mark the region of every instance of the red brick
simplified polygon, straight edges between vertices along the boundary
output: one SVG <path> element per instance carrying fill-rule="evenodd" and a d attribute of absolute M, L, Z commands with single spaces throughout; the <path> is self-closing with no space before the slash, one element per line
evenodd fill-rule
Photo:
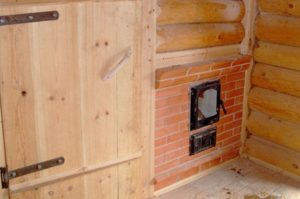
<path fill-rule="evenodd" d="M 228 130 L 230 131 L 222 132 L 221 134 L 217 135 L 217 141 L 219 142 L 224 140 L 232 136 L 233 134 L 233 130 Z"/>
<path fill-rule="evenodd" d="M 185 163 L 198 158 L 205 155 L 209 154 L 215 151 L 216 149 L 216 147 L 212 147 L 214 148 L 211 148 L 207 150 L 201 152 L 195 155 L 191 156 L 188 155 L 181 158 L 180 159 L 180 163 Z"/>
<path fill-rule="evenodd" d="M 168 177 L 168 178 L 156 183 L 154 188 L 155 190 L 159 190 L 168 186 L 176 182 L 177 182 L 178 177 L 176 176 L 178 175 L 173 175 L 175 176 Z"/>
<path fill-rule="evenodd" d="M 164 120 L 155 120 L 155 128 L 157 129 L 165 126 Z"/>
<path fill-rule="evenodd" d="M 229 130 L 233 128 L 239 127 L 241 125 L 242 121 L 243 120 L 236 120 L 232 122 L 224 125 L 224 131 Z"/>
<path fill-rule="evenodd" d="M 237 72 L 239 73 L 234 73 L 227 75 L 226 80 L 228 82 L 239 80 L 246 78 L 245 77 L 245 72 Z"/>
<path fill-rule="evenodd" d="M 180 124 L 180 130 L 183 131 L 188 131 L 190 129 L 189 122 L 190 121 L 187 120 L 180 122 L 179 126 Z"/>
<path fill-rule="evenodd" d="M 238 96 L 236 97 L 235 98 L 235 104 L 238 104 L 243 103 L 244 97 L 245 96 Z"/>
<path fill-rule="evenodd" d="M 182 104 L 187 104 L 188 102 L 189 97 L 188 94 L 183 94 L 185 95 L 179 95 L 174 97 L 170 97 L 157 100 L 156 101 L 156 109 L 163 108 L 163 107 L 167 107 L 175 105 L 180 105 L 178 104 L 184 105 Z"/>
<path fill-rule="evenodd" d="M 155 112 L 155 118 L 158 119 L 168 116 L 170 116 L 180 113 L 182 113 L 182 109 L 180 105 L 179 107 L 178 105 L 176 106 L 170 106 L 165 108 L 157 109 Z"/>
<path fill-rule="evenodd" d="M 212 64 L 212 68 L 213 70 L 218 69 L 225 68 L 226 67 L 230 67 L 232 64 L 232 60 L 224 60 L 226 61 L 222 61 L 216 62 Z"/>
<path fill-rule="evenodd" d="M 233 106 L 235 102 L 235 99 L 231 98 L 233 99 L 226 100 L 224 103 L 225 108 L 228 107 Z"/>
<path fill-rule="evenodd" d="M 228 73 L 233 73 L 237 72 L 241 70 L 241 66 L 231 66 L 233 67 L 223 69 L 222 72 L 223 75 L 230 74 Z"/>
<path fill-rule="evenodd" d="M 171 135 L 167 137 L 167 142 L 169 143 L 182 139 L 188 139 L 189 133 L 190 132 L 178 132 L 180 133 L 176 133 Z"/>
<path fill-rule="evenodd" d="M 188 69 L 188 67 L 169 67 L 171 68 L 161 69 L 157 70 L 156 73 L 156 80 L 162 80 L 172 78 L 183 76 L 185 76 Z"/>
<path fill-rule="evenodd" d="M 236 87 L 236 82 L 229 82 L 231 83 L 222 84 L 222 91 L 227 91 L 234 90 Z"/>
<path fill-rule="evenodd" d="M 244 89 L 242 88 L 234 90 L 233 90 L 226 93 L 226 99 L 227 99 L 241 95 L 243 95 L 244 91 Z"/>
<path fill-rule="evenodd" d="M 250 64 L 245 64 L 241 66 L 241 70 L 245 70 L 244 71 L 249 69 L 250 68 Z"/>
<path fill-rule="evenodd" d="M 176 166 L 177 164 L 178 166 L 178 160 L 176 159 L 174 160 L 173 160 L 164 164 L 161 165 L 155 168 L 155 173 L 158 174 L 159 174 L 172 168 Z"/>
<path fill-rule="evenodd" d="M 176 115 L 168 117 L 167 116 L 164 120 L 166 125 L 167 124 L 169 125 L 171 124 L 178 123 L 178 122 L 186 120 L 188 117 L 188 113 L 181 113 Z"/>
<path fill-rule="evenodd" d="M 217 78 L 221 73 L 221 71 L 211 71 L 213 72 L 204 73 L 199 75 L 198 80 L 208 79 L 213 78 Z"/>
<path fill-rule="evenodd" d="M 244 88 L 245 80 L 240 80 L 236 82 L 237 89 L 238 88 Z"/>
<path fill-rule="evenodd" d="M 162 138 L 158 138 L 160 139 L 155 140 L 155 147 L 158 147 L 166 144 L 167 143 L 167 139 L 164 137 Z"/>
<path fill-rule="evenodd" d="M 164 155 L 160 155 L 162 156 L 155 157 L 155 166 L 158 166 L 164 163 L 165 163 L 165 156 Z"/>
<path fill-rule="evenodd" d="M 216 158 L 212 160 L 210 160 L 206 162 L 201 165 L 201 170 L 206 170 L 215 166 L 219 164 L 220 164 L 221 160 L 221 157 L 217 157 L 219 158 Z"/>
<path fill-rule="evenodd" d="M 235 142 L 240 141 L 241 137 L 240 133 L 239 135 L 236 135 L 227 139 L 223 141 L 222 146 L 226 146 Z"/>
<path fill-rule="evenodd" d="M 242 129 L 240 125 L 239 127 L 237 127 L 235 128 L 233 134 L 234 132 L 234 135 L 240 134 Z"/>
<path fill-rule="evenodd" d="M 180 181 L 181 180 L 189 177 L 198 173 L 199 171 L 199 167 L 193 167 L 180 173 L 179 173 L 178 177 Z"/>
<path fill-rule="evenodd" d="M 229 114 L 242 111 L 243 105 L 241 104 L 237 104 L 239 105 L 235 105 L 231 107 L 227 108 L 226 107 L 227 113 L 228 114 Z"/>
<path fill-rule="evenodd" d="M 232 65 L 236 65 L 248 63 L 251 61 L 252 57 L 248 55 L 244 56 L 243 56 L 235 60 Z"/>
<path fill-rule="evenodd" d="M 174 85 L 174 79 L 171 79 L 167 80 L 161 80 L 163 81 L 156 80 L 155 83 L 155 87 L 156 89 L 169 87 Z"/>
<path fill-rule="evenodd" d="M 174 85 L 178 85 L 187 83 L 192 82 L 197 80 L 198 76 L 199 75 L 188 75 L 190 76 L 181 77 L 183 78 L 178 78 L 174 80 Z"/>
<path fill-rule="evenodd" d="M 223 162 L 233 159 L 237 157 L 239 157 L 239 150 L 235 149 L 236 150 L 232 150 L 227 152 L 222 155 L 222 160 Z"/>
<path fill-rule="evenodd" d="M 219 122 L 217 124 L 219 125 L 224 124 L 230 122 L 232 122 L 234 117 L 232 116 L 234 115 L 227 115 L 222 117 L 221 117 Z"/>
<path fill-rule="evenodd" d="M 161 137 L 166 136 L 170 134 L 172 134 L 178 132 L 180 128 L 179 124 L 174 124 L 172 125 L 167 125 L 161 128 L 155 130 L 155 135 L 156 139 Z"/>
<path fill-rule="evenodd" d="M 243 114 L 241 113 L 243 112 L 239 112 L 235 114 L 235 119 L 238 120 L 236 119 L 241 119 Z"/>
<path fill-rule="evenodd" d="M 166 153 L 172 151 L 174 151 L 174 149 L 181 149 L 179 148 L 184 147 L 188 145 L 188 140 L 178 140 L 180 141 L 170 143 L 160 147 L 155 148 L 155 156 L 158 156 Z"/>
<path fill-rule="evenodd" d="M 188 73 L 189 74 L 201 73 L 207 71 L 209 71 L 211 68 L 211 64 L 209 63 L 210 64 L 206 64 L 198 66 L 191 67 Z"/>
<path fill-rule="evenodd" d="M 165 154 L 165 159 L 168 161 L 178 158 L 182 157 L 188 154 L 188 150 L 186 148 L 182 148 L 180 149 L 176 149 L 170 152 Z"/>
<path fill-rule="evenodd" d="M 156 99 L 160 99 L 165 97 L 169 97 L 176 96 L 188 93 L 188 89 L 189 89 L 187 85 L 178 85 L 180 86 L 171 87 L 163 89 L 160 89 L 156 91 Z"/>

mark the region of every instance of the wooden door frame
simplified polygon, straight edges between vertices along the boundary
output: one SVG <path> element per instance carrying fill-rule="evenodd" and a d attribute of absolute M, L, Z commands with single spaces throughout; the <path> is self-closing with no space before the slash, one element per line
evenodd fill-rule
<path fill-rule="evenodd" d="M 143 0 L 142 3 L 142 50 L 142 58 L 141 63 L 143 80 L 142 81 L 142 105 L 143 109 L 142 114 L 143 151 L 144 153 L 142 161 L 145 175 L 143 176 L 145 184 L 144 189 L 146 199 L 154 195 L 154 132 L 154 123 L 155 119 L 154 115 L 155 105 L 155 76 L 156 42 L 156 16 L 157 0 Z"/>

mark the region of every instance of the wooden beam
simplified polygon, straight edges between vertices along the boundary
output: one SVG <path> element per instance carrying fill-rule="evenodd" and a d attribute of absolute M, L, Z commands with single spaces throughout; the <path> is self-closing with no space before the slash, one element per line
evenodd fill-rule
<path fill-rule="evenodd" d="M 300 86 L 299 82 L 300 78 L 300 71 L 296 71 L 279 67 L 263 64 L 259 63 L 255 65 L 254 70 L 252 74 L 252 83 L 253 85 L 272 90 L 300 97 Z"/>
<path fill-rule="evenodd" d="M 16 184 L 11 186 L 9 190 L 11 194 L 22 192 L 34 189 L 51 184 L 55 183 L 56 182 L 68 179 L 93 172 L 99 171 L 99 170 L 114 166 L 119 165 L 123 163 L 135 160 L 142 157 L 142 152 L 138 152 L 138 153 L 131 155 L 132 156 L 122 158 L 118 160 L 114 160 L 101 163 L 102 164 L 92 165 L 86 166 L 75 170 L 69 171 L 55 175 L 40 178 L 23 183 Z"/>
<path fill-rule="evenodd" d="M 283 120 L 292 122 L 296 123 L 300 123 L 300 102 L 299 97 L 292 96 L 280 93 L 265 89 L 257 87 L 254 87 L 250 92 L 249 97 L 248 99 L 250 108 L 254 110 L 262 112 L 266 114 L 271 115 L 275 117 Z"/>
<path fill-rule="evenodd" d="M 269 142 L 254 136 L 250 136 L 252 137 L 246 141 L 245 151 L 248 156 L 256 158 L 273 165 L 273 166 L 281 168 L 284 170 L 288 171 L 297 175 L 300 175 L 300 153 L 294 151 L 276 144 Z"/>
<path fill-rule="evenodd" d="M 174 24 L 191 23 L 224 22 L 240 22 L 244 16 L 245 10 L 244 3 L 240 0 L 236 1 L 232 0 L 192 0 L 188 1 L 184 0 L 158 0 L 158 12 L 157 22 L 159 25 Z"/>
<path fill-rule="evenodd" d="M 264 12 L 276 14 L 281 15 L 287 15 L 299 17 L 300 15 L 300 0 L 258 0 L 260 10 Z"/>
<path fill-rule="evenodd" d="M 157 52 L 165 52 L 185 50 L 218 46 L 234 44 L 237 44 L 241 42 L 244 36 L 244 30 L 242 24 L 238 23 L 209 23 L 205 24 L 189 24 L 171 25 L 159 26 L 157 30 Z"/>
<path fill-rule="evenodd" d="M 300 61 L 299 57 L 300 53 L 300 48 L 296 47 L 281 45 L 264 42 L 258 42 L 254 52 L 254 57 L 255 61 L 263 63 L 282 67 L 291 69 L 298 70 L 300 71 Z"/>
<path fill-rule="evenodd" d="M 143 145 L 142 148 L 144 154 L 141 160 L 143 165 L 144 173 L 143 171 L 144 179 L 144 197 L 149 198 L 153 196 L 154 191 L 154 187 L 153 180 L 155 175 L 154 172 L 154 133 L 155 91 L 154 87 L 155 83 L 155 66 L 156 44 L 156 7 L 157 3 L 156 0 L 143 0 L 142 3 L 142 50 L 141 54 L 142 58 L 142 63 L 141 72 L 143 81 L 142 85 L 142 92 L 141 107 L 143 107 L 141 122 L 142 133 L 143 131 L 142 140 Z"/>
<path fill-rule="evenodd" d="M 244 4 L 246 8 L 246 13 L 242 21 L 245 31 L 245 36 L 242 42 L 241 47 L 241 54 L 248 55 L 252 55 L 253 51 L 253 47 L 255 43 L 255 36 L 254 29 L 255 19 L 258 13 L 257 5 L 255 0 L 243 0 Z"/>
<path fill-rule="evenodd" d="M 256 22 L 256 36 L 259 40 L 281 44 L 300 47 L 300 18 L 294 17 L 281 16 L 277 15 L 264 14 L 258 16 Z"/>
<path fill-rule="evenodd" d="M 300 128 L 300 124 L 297 124 L 289 122 L 279 119 L 275 118 L 257 111 L 252 111 L 248 119 L 247 124 L 247 128 L 250 133 L 256 136 L 263 138 L 272 142 L 283 146 L 289 148 L 298 152 L 300 152 L 300 134 L 299 130 Z"/>
<path fill-rule="evenodd" d="M 162 53 L 158 53 L 156 57 L 156 69 L 165 67 L 169 66 L 178 65 L 188 64 L 192 63 L 208 61 L 214 59 L 231 56 L 239 56 L 240 46 L 239 44 L 234 44 L 236 45 L 229 45 L 225 46 L 213 47 L 208 48 L 191 50 L 172 52 Z"/>

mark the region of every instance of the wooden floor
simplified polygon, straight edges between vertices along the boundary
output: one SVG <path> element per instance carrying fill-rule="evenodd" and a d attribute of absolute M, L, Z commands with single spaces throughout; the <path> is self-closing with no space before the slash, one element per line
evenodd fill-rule
<path fill-rule="evenodd" d="M 154 198 L 157 199 L 258 199 L 262 198 L 271 199 L 300 199 L 300 182 L 299 182 L 281 174 L 281 173 L 272 171 L 258 165 L 246 159 L 241 159 L 228 166 L 196 181 L 159 197 Z"/>

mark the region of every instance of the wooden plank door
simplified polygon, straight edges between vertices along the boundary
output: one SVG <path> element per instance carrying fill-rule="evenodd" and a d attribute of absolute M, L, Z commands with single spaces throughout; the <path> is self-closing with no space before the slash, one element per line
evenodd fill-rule
<path fill-rule="evenodd" d="M 0 10 L 1 15 L 6 15 L 57 10 L 60 14 L 59 20 L 6 26 L 0 27 L 0 76 L 1 100 L 6 158 L 9 170 L 15 169 L 57 157 L 62 156 L 66 159 L 65 165 L 11 180 L 10 199 L 29 199 L 59 198 L 72 199 L 94 199 L 143 198 L 141 151 L 141 99 L 140 26 L 141 6 L 139 1 L 112 1 L 98 3 L 92 2 L 81 3 L 2 6 Z M 124 55 L 129 48 L 133 50 L 128 62 L 110 79 L 105 81 L 101 79 Z M 119 164 L 118 160 L 130 160 Z M 100 166 L 104 168 L 93 171 Z"/>

